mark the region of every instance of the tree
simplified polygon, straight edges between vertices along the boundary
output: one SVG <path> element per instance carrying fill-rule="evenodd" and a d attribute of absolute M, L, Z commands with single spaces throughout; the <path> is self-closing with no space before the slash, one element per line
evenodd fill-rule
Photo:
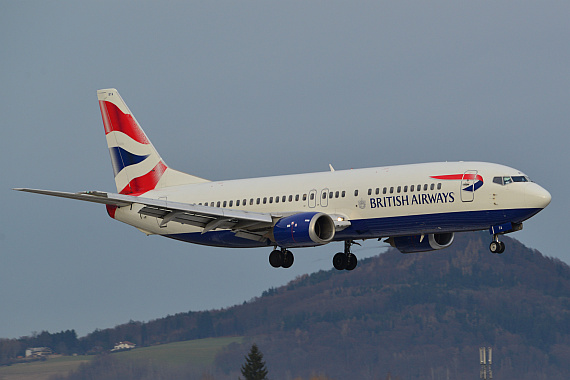
<path fill-rule="evenodd" d="M 245 358 L 247 360 L 241 368 L 241 372 L 245 379 L 246 380 L 268 380 L 267 376 L 268 372 L 265 366 L 265 362 L 263 360 L 263 354 L 259 350 L 256 344 L 254 342 L 249 353 Z"/>

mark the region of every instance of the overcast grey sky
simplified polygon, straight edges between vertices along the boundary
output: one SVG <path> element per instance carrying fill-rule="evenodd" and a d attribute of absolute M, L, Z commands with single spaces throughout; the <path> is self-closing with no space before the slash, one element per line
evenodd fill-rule
<path fill-rule="evenodd" d="M 476 160 L 495 162 L 518 168 L 552 193 L 552 205 L 525 224 L 525 230 L 510 235 L 542 253 L 570 262 L 567 237 L 569 169 L 570 4 L 566 2 L 351 2 L 149 1 L 131 2 L 109 1 L 0 1 L 1 136 L 0 141 L 3 222 L 0 237 L 0 337 L 16 337 L 43 330 L 75 329 L 79 335 L 129 321 L 153 319 L 178 312 L 226 307 L 251 299 L 269 287 L 281 285 L 299 275 L 331 267 L 332 254 L 343 249 L 341 243 L 295 251 L 296 263 L 290 270 L 275 270 L 267 264 L 268 249 L 235 250 L 197 246 L 145 235 L 128 226 L 109 219 L 103 206 L 10 191 L 14 186 L 70 191 L 95 190 L 116 191 L 95 90 L 116 87 L 169 166 L 212 180 L 241 178 L 328 170 L 328 164 L 341 169 L 435 161 Z M 386 244 L 372 241 L 354 251 L 360 258 L 380 253 Z"/>

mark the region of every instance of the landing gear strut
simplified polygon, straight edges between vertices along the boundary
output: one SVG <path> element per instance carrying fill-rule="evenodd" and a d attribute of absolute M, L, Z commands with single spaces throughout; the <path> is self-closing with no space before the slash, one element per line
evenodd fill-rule
<path fill-rule="evenodd" d="M 338 270 L 345 270 L 345 269 L 350 271 L 356 268 L 357 264 L 357 259 L 355 255 L 351 253 L 351 245 L 354 244 L 360 245 L 350 240 L 346 240 L 344 247 L 344 252 L 340 252 L 334 255 L 333 260 L 333 266 Z"/>
<path fill-rule="evenodd" d="M 269 256 L 269 262 L 272 267 L 277 268 L 281 267 L 284 268 L 288 268 L 292 266 L 294 261 L 294 257 L 291 251 L 281 248 L 281 250 L 276 249 L 271 252 Z"/>
<path fill-rule="evenodd" d="M 489 248 L 492 253 L 501 254 L 505 251 L 505 245 L 504 243 L 499 241 L 498 237 L 498 233 L 493 235 L 493 240 L 490 244 Z"/>

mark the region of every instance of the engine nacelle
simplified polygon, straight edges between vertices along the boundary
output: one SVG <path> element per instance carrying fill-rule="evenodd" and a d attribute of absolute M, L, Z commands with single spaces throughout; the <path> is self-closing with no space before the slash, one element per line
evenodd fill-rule
<path fill-rule="evenodd" d="M 335 226 L 331 217 L 325 213 L 317 212 L 305 212 L 286 217 L 279 220 L 273 228 L 273 234 L 276 244 L 283 248 L 316 246 L 329 243 L 333 239 L 335 232 Z"/>
<path fill-rule="evenodd" d="M 403 253 L 407 253 L 422 252 L 442 249 L 450 246 L 454 239 L 454 233 L 439 233 L 437 234 L 415 235 L 411 236 L 395 237 L 388 240 L 391 245 Z"/>

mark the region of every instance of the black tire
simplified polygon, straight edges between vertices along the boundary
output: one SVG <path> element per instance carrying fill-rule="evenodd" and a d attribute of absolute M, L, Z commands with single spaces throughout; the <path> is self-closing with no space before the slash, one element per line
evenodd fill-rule
<path fill-rule="evenodd" d="M 499 242 L 499 244 L 500 246 L 498 251 L 497 252 L 498 254 L 502 254 L 505 250 L 506 247 L 504 242 Z"/>
<path fill-rule="evenodd" d="M 489 248 L 492 253 L 498 253 L 500 249 L 500 242 L 494 241 L 493 240 L 490 244 Z"/>
<path fill-rule="evenodd" d="M 283 257 L 282 266 L 284 268 L 290 268 L 293 264 L 294 260 L 294 256 L 291 251 L 287 250 L 286 249 L 283 253 Z"/>
<path fill-rule="evenodd" d="M 338 270 L 342 270 L 346 269 L 348 260 L 346 255 L 344 253 L 340 252 L 336 254 L 335 254 L 333 258 L 333 264 L 334 268 Z"/>
<path fill-rule="evenodd" d="M 357 264 L 357 257 L 353 254 L 352 253 L 347 255 L 347 263 L 345 269 L 349 271 L 350 271 L 356 268 Z"/>
<path fill-rule="evenodd" d="M 283 253 L 279 250 L 274 250 L 270 253 L 269 258 L 269 262 L 272 267 L 277 268 L 281 267 L 282 266 L 284 261 L 283 258 Z"/>

